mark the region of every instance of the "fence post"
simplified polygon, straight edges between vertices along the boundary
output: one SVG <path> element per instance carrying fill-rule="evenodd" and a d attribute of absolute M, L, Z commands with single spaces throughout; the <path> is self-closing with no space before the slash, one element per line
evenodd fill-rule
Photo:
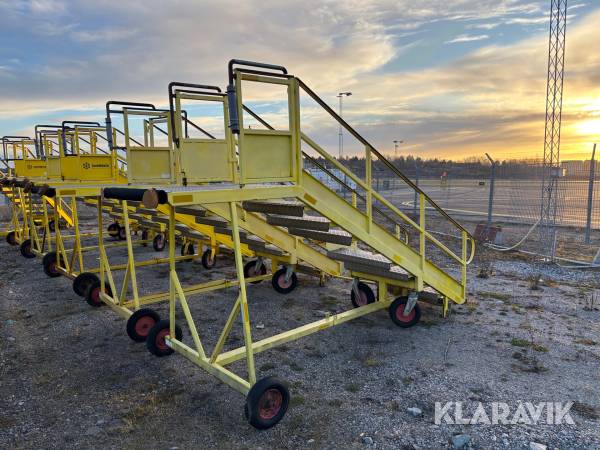
<path fill-rule="evenodd" d="M 596 144 L 594 144 L 590 164 L 588 187 L 587 217 L 586 218 L 585 244 L 590 244 L 591 236 L 591 221 L 593 205 L 593 192 L 594 188 L 595 168 L 595 158 Z"/>
<path fill-rule="evenodd" d="M 486 157 L 487 157 L 491 164 L 490 182 L 489 191 L 488 209 L 487 222 L 486 228 L 490 227 L 492 223 L 493 213 L 493 204 L 494 196 L 495 180 L 496 162 L 492 159 L 488 153 L 485 153 Z"/>

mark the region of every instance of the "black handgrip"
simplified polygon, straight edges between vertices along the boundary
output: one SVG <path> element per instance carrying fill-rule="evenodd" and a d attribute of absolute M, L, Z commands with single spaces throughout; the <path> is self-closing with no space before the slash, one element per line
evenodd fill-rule
<path fill-rule="evenodd" d="M 288 73 L 286 68 L 283 66 L 266 63 L 237 59 L 231 59 L 228 64 L 228 75 L 229 85 L 233 84 L 233 77 L 234 65 L 243 66 L 254 67 L 271 70 L 280 71 L 284 74 Z"/>

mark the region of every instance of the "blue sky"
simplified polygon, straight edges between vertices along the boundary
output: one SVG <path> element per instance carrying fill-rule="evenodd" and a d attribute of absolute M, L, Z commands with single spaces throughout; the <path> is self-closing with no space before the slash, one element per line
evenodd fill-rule
<path fill-rule="evenodd" d="M 503 0 L 442 0 L 261 1 L 122 1 L 0 0 L 0 134 L 31 133 L 34 124 L 81 118 L 101 120 L 106 99 L 149 101 L 165 105 L 167 82 L 175 80 L 226 85 L 226 61 L 234 57 L 284 64 L 335 107 L 337 91 L 353 91 L 344 105 L 345 117 L 383 151 L 392 151 L 394 138 L 406 140 L 402 153 L 460 158 L 489 151 L 508 156 L 536 155 L 542 149 L 549 1 Z M 569 14 L 565 111 L 564 154 L 584 157 L 588 146 L 600 137 L 600 58 L 588 51 L 600 38 L 600 1 L 594 0 L 570 1 Z M 307 106 L 303 125 L 333 151 L 337 141 L 335 125 L 322 122 L 320 114 Z M 268 95 L 257 98 L 262 110 L 274 120 L 283 103 Z M 221 126 L 215 116 L 207 119 L 209 126 Z M 347 153 L 356 150 L 351 141 L 347 143 Z"/>

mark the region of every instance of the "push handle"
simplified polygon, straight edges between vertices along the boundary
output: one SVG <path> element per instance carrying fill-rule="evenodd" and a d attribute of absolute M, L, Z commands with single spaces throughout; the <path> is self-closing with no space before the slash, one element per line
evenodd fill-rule
<path fill-rule="evenodd" d="M 237 95 L 234 83 L 234 72 L 235 66 L 241 66 L 252 67 L 271 70 L 281 72 L 285 75 L 288 73 L 286 68 L 282 66 L 271 64 L 238 59 L 231 59 L 228 64 L 228 77 L 229 83 L 227 87 L 227 92 L 229 116 L 229 126 L 233 134 L 239 134 L 240 130 L 239 123 L 239 119 L 237 107 Z"/>

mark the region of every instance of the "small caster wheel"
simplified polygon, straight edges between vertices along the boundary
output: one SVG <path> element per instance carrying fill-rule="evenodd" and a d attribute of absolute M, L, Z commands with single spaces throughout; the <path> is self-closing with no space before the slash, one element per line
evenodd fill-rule
<path fill-rule="evenodd" d="M 141 240 L 143 241 L 147 241 L 149 238 L 149 233 L 147 229 L 143 229 L 141 233 Z M 143 247 L 147 247 L 147 242 L 143 242 L 142 245 Z"/>
<path fill-rule="evenodd" d="M 30 239 L 26 239 L 28 240 L 23 241 L 20 246 L 20 252 L 22 256 L 29 259 L 34 258 L 35 258 L 35 254 L 32 250 L 32 243 Z"/>
<path fill-rule="evenodd" d="M 157 312 L 149 308 L 143 308 L 134 312 L 127 321 L 126 328 L 128 336 L 135 342 L 144 342 L 153 326 L 160 321 L 160 317 Z"/>
<path fill-rule="evenodd" d="M 101 284 L 99 280 L 93 282 L 89 285 L 85 295 L 86 302 L 91 306 L 95 307 L 99 307 L 103 305 L 103 302 L 100 297 L 101 289 Z M 111 291 L 109 286 L 105 283 L 105 290 L 106 294 L 111 295 Z"/>
<path fill-rule="evenodd" d="M 126 240 L 127 236 L 127 235 L 125 227 L 119 227 L 118 232 L 118 236 L 119 240 Z"/>
<path fill-rule="evenodd" d="M 421 314 L 419 305 L 415 303 L 414 307 L 408 315 L 404 316 L 404 310 L 407 303 L 408 299 L 407 297 L 399 297 L 393 301 L 389 307 L 389 314 L 392 321 L 398 326 L 404 328 L 408 328 L 413 326 L 419 322 Z"/>
<path fill-rule="evenodd" d="M 361 282 L 359 282 L 357 286 L 359 294 L 358 297 L 352 288 L 351 295 L 351 300 L 352 304 L 355 308 L 369 304 L 375 302 L 375 296 L 372 290 L 368 284 Z"/>
<path fill-rule="evenodd" d="M 292 292 L 297 286 L 298 282 L 296 274 L 292 273 L 288 281 L 285 280 L 286 276 L 287 268 L 281 268 L 274 273 L 272 279 L 272 285 L 276 292 L 283 294 L 287 294 Z"/>
<path fill-rule="evenodd" d="M 171 355 L 174 351 L 166 344 L 165 337 L 170 335 L 170 322 L 168 319 L 164 319 L 157 322 L 149 331 L 146 341 L 147 348 L 154 356 L 161 357 Z M 182 330 L 178 325 L 175 325 L 175 334 L 177 340 L 181 340 L 183 335 Z"/>
<path fill-rule="evenodd" d="M 193 243 L 189 242 L 187 242 L 181 246 L 181 256 L 190 256 L 195 254 L 195 249 Z M 190 259 L 186 261 L 191 261 L 191 259 Z"/>
<path fill-rule="evenodd" d="M 116 238 L 118 237 L 120 228 L 121 228 L 117 222 L 111 224 L 107 227 L 107 231 L 110 237 Z"/>
<path fill-rule="evenodd" d="M 11 231 L 7 233 L 6 238 L 7 243 L 13 246 L 17 244 L 15 231 Z"/>
<path fill-rule="evenodd" d="M 259 270 L 256 269 L 257 260 L 253 260 L 248 262 L 244 265 L 244 277 L 249 278 L 267 274 L 267 269 L 263 262 L 261 265 Z M 258 284 L 263 280 L 251 281 L 252 284 Z"/>
<path fill-rule="evenodd" d="M 202 264 L 203 265 L 205 269 L 212 269 L 216 264 L 216 257 L 211 257 L 211 249 L 208 249 L 203 252 L 201 260 Z"/>
<path fill-rule="evenodd" d="M 247 395 L 245 407 L 245 414 L 247 419 L 252 426 L 258 429 L 267 429 L 272 427 L 278 423 L 284 416 L 289 405 L 290 397 L 289 391 L 286 384 L 275 377 L 267 377 L 257 381 L 252 387 Z"/>
<path fill-rule="evenodd" d="M 43 269 L 45 273 L 48 277 L 59 277 L 61 274 L 58 268 L 59 264 L 59 260 L 58 255 L 54 252 L 49 252 L 43 257 L 42 262 Z"/>
<path fill-rule="evenodd" d="M 166 245 L 166 239 L 163 233 L 159 233 L 154 237 L 153 242 L 153 249 L 158 252 L 163 251 Z"/>
<path fill-rule="evenodd" d="M 89 287 L 92 283 L 99 282 L 99 278 L 95 274 L 87 272 L 82 272 L 73 280 L 73 284 L 72 286 L 74 291 L 77 295 L 84 298 Z"/>

